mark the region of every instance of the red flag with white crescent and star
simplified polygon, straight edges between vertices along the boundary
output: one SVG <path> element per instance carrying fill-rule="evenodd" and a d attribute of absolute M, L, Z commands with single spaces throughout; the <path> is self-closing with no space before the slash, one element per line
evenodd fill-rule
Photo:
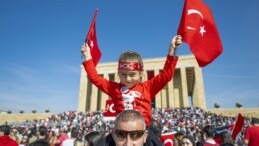
<path fill-rule="evenodd" d="M 201 1 L 203 0 L 185 0 L 185 2 L 180 23 L 177 34 L 182 36 L 182 40 L 188 44 L 198 63 L 200 67 L 203 67 L 210 63 L 218 57 L 223 51 L 223 47 L 220 38 L 212 13 L 210 9 L 206 4 Z"/>
<path fill-rule="evenodd" d="M 98 8 L 95 12 L 94 17 L 91 24 L 90 28 L 86 37 L 85 42 L 88 43 L 89 48 L 90 46 L 90 51 L 92 58 L 93 61 L 95 66 L 97 65 L 101 57 L 101 52 L 98 46 L 96 34 L 96 17 L 98 12 Z"/>
<path fill-rule="evenodd" d="M 169 133 L 165 133 L 161 135 L 160 140 L 164 145 L 165 146 L 173 146 L 174 134 L 176 133 L 171 132 Z"/>
<path fill-rule="evenodd" d="M 104 113 L 105 118 L 106 117 L 115 117 L 116 116 L 116 112 L 114 107 L 114 103 L 113 100 L 106 100 L 106 105 Z"/>

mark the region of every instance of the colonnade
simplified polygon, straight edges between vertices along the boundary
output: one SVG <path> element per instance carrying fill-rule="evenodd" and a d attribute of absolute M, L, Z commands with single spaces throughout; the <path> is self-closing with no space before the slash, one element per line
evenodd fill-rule
<path fill-rule="evenodd" d="M 152 106 L 156 108 L 174 108 L 195 107 L 199 107 L 206 110 L 206 105 L 204 89 L 203 78 L 201 69 L 198 65 L 193 55 L 183 55 L 185 56 L 180 56 L 178 61 L 173 79 L 157 94 L 153 102 Z M 88 111 L 105 110 L 105 104 L 107 99 L 110 99 L 110 97 L 99 90 L 88 80 L 87 75 L 83 66 L 81 65 L 80 89 L 79 96 L 78 111 Z M 144 59 L 144 69 L 142 79 L 144 81 L 158 74 L 163 68 L 166 58 L 153 58 L 149 59 Z M 114 81 L 119 82 L 119 78 L 117 72 L 117 62 L 110 62 L 108 63 L 98 63 L 97 70 L 98 74 L 102 76 L 107 79 Z"/>

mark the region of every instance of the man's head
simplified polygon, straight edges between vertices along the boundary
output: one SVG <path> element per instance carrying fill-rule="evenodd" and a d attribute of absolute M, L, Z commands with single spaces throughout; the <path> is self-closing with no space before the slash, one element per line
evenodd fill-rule
<path fill-rule="evenodd" d="M 203 130 L 204 133 L 206 137 L 206 139 L 209 138 L 213 138 L 215 132 L 215 128 L 211 125 L 208 125 L 204 127 Z"/>
<path fill-rule="evenodd" d="M 48 139 L 48 137 L 49 137 L 47 128 L 44 126 L 40 126 L 39 129 L 39 139 Z"/>
<path fill-rule="evenodd" d="M 12 131 L 13 135 L 17 135 L 18 134 L 18 130 L 15 126 L 13 129 L 12 127 L 11 133 Z"/>
<path fill-rule="evenodd" d="M 0 128 L 0 136 L 7 135 L 11 134 L 10 133 L 10 127 L 7 125 L 2 125 Z"/>
<path fill-rule="evenodd" d="M 181 145 L 181 141 L 184 135 L 182 132 L 178 132 L 174 135 L 175 137 L 173 142 L 175 146 L 180 146 Z"/>
<path fill-rule="evenodd" d="M 128 88 L 130 88 L 137 84 L 141 79 L 142 75 L 143 67 L 143 61 L 141 55 L 140 55 L 137 53 L 132 51 L 128 51 L 121 54 L 118 61 L 118 72 L 121 83 L 125 85 Z"/>
<path fill-rule="evenodd" d="M 186 135 L 182 138 L 181 142 L 181 146 L 195 146 L 195 141 L 193 137 L 188 135 Z"/>
<path fill-rule="evenodd" d="M 146 142 L 146 140 L 148 133 L 146 130 L 145 121 L 142 115 L 138 112 L 134 110 L 126 110 L 122 112 L 116 117 L 115 124 L 114 128 L 112 132 L 112 136 L 116 144 L 116 146 L 128 145 L 141 146 Z"/>
<path fill-rule="evenodd" d="M 162 134 L 162 130 L 163 128 L 161 124 L 158 120 L 152 119 L 150 123 L 149 131 L 150 130 L 152 130 L 156 136 L 160 139 L 160 138 Z"/>
<path fill-rule="evenodd" d="M 80 128 L 74 127 L 73 127 L 71 131 L 71 138 L 77 138 L 78 137 L 79 129 Z"/>

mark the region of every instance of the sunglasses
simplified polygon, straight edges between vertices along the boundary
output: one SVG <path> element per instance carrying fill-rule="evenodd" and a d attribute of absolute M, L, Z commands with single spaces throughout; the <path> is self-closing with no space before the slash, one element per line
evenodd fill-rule
<path fill-rule="evenodd" d="M 123 139 L 127 138 L 128 135 L 128 133 L 131 139 L 132 140 L 136 140 L 143 136 L 143 135 L 145 132 L 145 130 L 138 130 L 132 131 L 128 131 L 117 129 L 115 130 L 115 134 L 118 138 Z"/>

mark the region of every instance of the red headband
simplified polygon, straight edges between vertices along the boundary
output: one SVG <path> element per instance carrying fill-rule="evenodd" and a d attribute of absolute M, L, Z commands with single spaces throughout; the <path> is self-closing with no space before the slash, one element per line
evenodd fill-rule
<path fill-rule="evenodd" d="M 143 68 L 142 65 L 140 63 L 136 62 L 119 62 L 118 66 L 118 70 L 141 70 L 142 72 Z"/>

